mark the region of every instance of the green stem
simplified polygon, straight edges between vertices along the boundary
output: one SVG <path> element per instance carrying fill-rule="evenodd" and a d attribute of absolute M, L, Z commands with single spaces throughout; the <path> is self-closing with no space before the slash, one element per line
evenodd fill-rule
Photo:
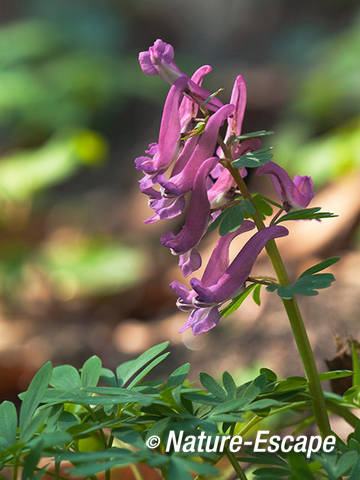
<path fill-rule="evenodd" d="M 350 425 L 355 429 L 355 428 L 359 422 L 359 418 L 355 415 L 349 410 L 345 407 L 331 402 L 327 402 L 328 409 L 332 412 L 338 416 L 342 418 Z"/>
<path fill-rule="evenodd" d="M 55 460 L 55 476 L 56 480 L 58 480 L 60 477 L 60 462 L 59 462 Z"/>
<path fill-rule="evenodd" d="M 137 465 L 133 464 L 129 466 L 130 467 L 133 473 L 136 480 L 144 480 L 142 475 Z"/>
<path fill-rule="evenodd" d="M 243 437 L 256 425 L 264 420 L 268 419 L 270 417 L 286 411 L 289 410 L 301 407 L 304 407 L 309 403 L 305 401 L 300 401 L 289 405 L 287 405 L 278 409 L 272 411 L 265 417 L 261 417 L 256 415 L 250 419 L 248 423 L 239 430 L 236 434 L 242 437 Z"/>
<path fill-rule="evenodd" d="M 15 463 L 13 471 L 13 480 L 17 480 L 18 476 L 19 460 L 17 456 L 15 459 Z"/>
<path fill-rule="evenodd" d="M 315 418 L 320 432 L 323 437 L 330 435 L 331 431 L 324 398 L 313 353 L 310 344 L 302 317 L 297 303 L 295 299 L 282 299 L 283 304 L 287 313 L 296 343 L 303 365 L 308 382 L 312 403 Z M 291 284 L 285 267 L 277 247 L 275 240 L 270 240 L 265 247 L 277 276 L 280 285 L 285 286 Z M 225 160 L 223 164 L 229 170 L 236 182 L 243 197 L 251 202 L 256 210 L 253 216 L 254 222 L 259 230 L 266 228 L 258 212 L 246 185 L 239 172 L 230 162 Z M 229 149 L 224 145 L 223 147 L 225 155 L 231 159 Z"/>
<path fill-rule="evenodd" d="M 111 448 L 113 443 L 114 438 L 113 435 L 110 435 L 109 440 L 107 445 L 105 445 L 105 448 Z M 110 469 L 105 472 L 105 480 L 111 480 L 111 469 Z"/>
<path fill-rule="evenodd" d="M 247 480 L 247 478 L 245 474 L 240 465 L 234 456 L 226 446 L 225 448 L 225 452 L 232 466 L 237 474 L 239 479 L 242 480 Z"/>

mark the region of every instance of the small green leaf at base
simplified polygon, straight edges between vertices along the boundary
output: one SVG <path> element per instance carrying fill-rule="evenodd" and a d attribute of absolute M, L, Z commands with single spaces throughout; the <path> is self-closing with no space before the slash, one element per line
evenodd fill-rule
<path fill-rule="evenodd" d="M 313 208 L 295 210 L 284 215 L 279 218 L 274 224 L 278 224 L 284 221 L 295 220 L 309 220 L 325 218 L 331 218 L 339 216 L 329 212 L 321 212 L 321 207 L 315 207 Z"/>
<path fill-rule="evenodd" d="M 335 279 L 335 278 L 332 274 L 325 273 L 321 274 L 308 275 L 301 277 L 294 283 L 288 286 L 274 285 L 268 286 L 267 289 L 269 291 L 273 291 L 277 290 L 279 296 L 284 299 L 292 299 L 296 295 L 313 296 L 318 295 L 318 289 L 328 288 Z"/>
<path fill-rule="evenodd" d="M 273 156 L 271 152 L 273 147 L 265 147 L 258 150 L 255 150 L 242 155 L 237 159 L 232 162 L 232 165 L 238 168 L 246 167 L 247 168 L 255 168 L 260 166 L 269 162 Z"/>
<path fill-rule="evenodd" d="M 261 131 L 257 131 L 244 134 L 237 136 L 232 139 L 233 142 L 244 140 L 251 138 L 257 138 L 265 136 L 273 135 L 274 133 L 273 131 L 259 130 Z"/>
<path fill-rule="evenodd" d="M 332 257 L 313 266 L 303 272 L 295 283 L 285 286 L 274 284 L 267 286 L 266 290 L 272 292 L 276 290 L 279 296 L 284 299 L 292 299 L 296 295 L 312 296 L 319 295 L 317 290 L 329 287 L 335 279 L 334 275 L 329 273 L 316 273 L 332 265 L 338 261 L 340 257 Z"/>
<path fill-rule="evenodd" d="M 223 316 L 228 317 L 228 316 L 239 308 L 243 302 L 248 296 L 255 288 L 257 284 L 251 284 L 240 294 L 236 297 L 234 298 L 232 302 L 220 311 L 220 315 Z"/>
<path fill-rule="evenodd" d="M 311 275 L 316 273 L 334 264 L 340 260 L 340 258 L 338 257 L 332 257 L 328 259 L 321 262 L 320 263 L 313 266 L 303 272 L 300 276 L 300 278 L 307 275 Z"/>
<path fill-rule="evenodd" d="M 230 206 L 223 211 L 210 226 L 207 231 L 212 231 L 220 225 L 219 232 L 221 236 L 225 235 L 230 232 L 234 232 L 236 230 L 241 226 L 243 222 L 245 217 L 249 217 L 251 214 L 255 213 L 255 209 L 251 202 L 247 198 L 235 204 Z"/>

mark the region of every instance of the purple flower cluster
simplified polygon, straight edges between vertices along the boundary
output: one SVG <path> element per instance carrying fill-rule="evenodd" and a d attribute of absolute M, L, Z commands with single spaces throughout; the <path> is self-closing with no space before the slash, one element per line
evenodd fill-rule
<path fill-rule="evenodd" d="M 185 278 L 200 268 L 202 260 L 197 248 L 209 225 L 236 196 L 236 182 L 223 162 L 228 162 L 218 140 L 221 127 L 227 124 L 224 142 L 233 159 L 260 148 L 261 140 L 252 138 L 241 142 L 236 139 L 241 133 L 246 103 L 246 86 L 241 74 L 237 77 L 234 84 L 230 103 L 225 105 L 202 87 L 204 76 L 212 70 L 210 66 L 202 66 L 190 77 L 181 71 L 175 63 L 173 46 L 157 40 L 148 51 L 139 53 L 139 61 L 143 72 L 149 75 L 159 75 L 171 85 L 163 109 L 158 142 L 150 144 L 144 155 L 135 160 L 136 168 L 143 171 L 144 177 L 139 181 L 141 191 L 148 196 L 149 204 L 155 213 L 144 222 L 150 223 L 173 218 L 184 213 L 187 199 L 188 203 L 184 224 L 179 233 L 168 232 L 162 235 L 161 243 L 170 249 L 172 253 L 179 256 L 179 264 Z M 244 287 L 256 258 L 269 240 L 287 235 L 287 229 L 281 226 L 270 226 L 259 231 L 249 240 L 230 264 L 229 259 L 229 248 L 232 240 L 238 235 L 256 227 L 252 221 L 245 220 L 237 230 L 221 237 L 212 253 L 201 280 L 194 278 L 190 280 L 191 290 L 178 282 L 172 282 L 171 287 L 179 297 L 177 303 L 178 308 L 191 313 L 181 331 L 191 327 L 194 335 L 208 331 L 218 323 L 220 316 L 218 307 L 239 293 Z M 286 210 L 294 206 L 306 207 L 313 196 L 312 178 L 296 176 L 293 181 L 284 170 L 272 161 L 257 169 L 257 175 L 268 174 Z M 244 178 L 248 172 L 242 167 L 240 174 Z"/>

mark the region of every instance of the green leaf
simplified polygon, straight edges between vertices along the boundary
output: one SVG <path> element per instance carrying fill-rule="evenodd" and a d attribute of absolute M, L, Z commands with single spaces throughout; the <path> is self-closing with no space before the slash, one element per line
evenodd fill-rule
<path fill-rule="evenodd" d="M 30 449 L 36 441 L 37 442 L 38 438 L 41 438 L 43 445 L 44 449 L 58 446 L 62 446 L 67 442 L 71 441 L 72 439 L 71 435 L 68 434 L 63 432 L 60 432 L 56 431 L 58 432 L 45 433 L 41 433 L 40 437 L 36 438 L 27 444 L 27 445 Z"/>
<path fill-rule="evenodd" d="M 60 389 L 67 390 L 71 390 L 80 387 L 80 376 L 77 370 L 73 366 L 69 365 L 61 365 L 63 366 L 58 366 L 53 369 L 52 375 L 50 381 L 50 385 Z"/>
<path fill-rule="evenodd" d="M 255 214 L 255 209 L 249 199 L 245 199 L 240 201 L 235 204 L 230 206 L 223 211 L 210 226 L 207 231 L 212 231 L 220 225 L 219 232 L 221 236 L 222 236 L 230 232 L 233 232 L 239 228 L 242 224 L 245 217 L 250 217 L 254 212 Z"/>
<path fill-rule="evenodd" d="M 297 391 L 304 388 L 306 384 L 307 383 L 305 378 L 297 376 L 291 376 L 293 377 L 288 377 L 287 379 L 279 381 L 279 382 L 276 387 L 276 390 L 285 392 L 286 391 Z"/>
<path fill-rule="evenodd" d="M 343 475 L 347 474 L 350 470 L 356 463 L 359 457 L 358 452 L 352 451 L 348 451 L 341 455 L 337 454 L 333 452 L 329 454 L 322 453 L 313 455 L 314 459 L 320 462 L 331 480 L 336 480 Z"/>
<path fill-rule="evenodd" d="M 273 407 L 280 407 L 284 405 L 284 403 L 270 398 L 264 398 L 266 399 L 261 399 L 253 402 L 248 405 L 248 409 L 251 410 L 258 410 L 265 409 Z"/>
<path fill-rule="evenodd" d="M 190 475 L 187 469 L 181 462 L 179 458 L 175 457 L 174 456 L 171 460 L 170 465 L 169 474 L 168 478 L 174 480 L 192 480 L 193 477 Z"/>
<path fill-rule="evenodd" d="M 235 382 L 233 378 L 230 374 L 229 372 L 225 371 L 222 378 L 224 387 L 228 395 L 228 398 L 234 398 L 236 395 L 237 388 Z"/>
<path fill-rule="evenodd" d="M 269 382 L 273 382 L 277 380 L 277 376 L 276 373 L 271 370 L 267 368 L 261 368 L 260 370 L 260 374 L 265 374 L 266 377 Z"/>
<path fill-rule="evenodd" d="M 359 458 L 359 453 L 357 452 L 349 451 L 340 456 L 340 457 L 337 463 L 337 476 L 339 477 L 349 472 Z"/>
<path fill-rule="evenodd" d="M 276 290 L 279 296 L 284 299 L 292 299 L 296 295 L 313 296 L 318 295 L 318 289 L 328 288 L 335 279 L 333 275 L 324 273 L 320 274 L 306 275 L 301 277 L 294 283 L 288 286 L 274 285 L 269 286 L 266 288 L 268 291 L 272 291 Z"/>
<path fill-rule="evenodd" d="M 99 357 L 95 355 L 87 360 L 83 365 L 81 372 L 81 387 L 93 387 L 97 386 L 100 376 L 102 368 L 102 363 Z"/>
<path fill-rule="evenodd" d="M 252 464 L 273 465 L 283 466 L 285 468 L 287 467 L 287 463 L 282 459 L 276 455 L 267 453 L 261 454 L 254 453 L 252 457 L 240 457 L 239 460 L 240 461 Z"/>
<path fill-rule="evenodd" d="M 274 133 L 273 131 L 259 130 L 261 131 L 257 131 L 244 134 L 241 135 L 233 138 L 232 141 L 233 142 L 239 141 L 251 138 L 257 138 L 265 136 L 273 135 Z"/>
<path fill-rule="evenodd" d="M 131 382 L 128 386 L 127 388 L 130 389 L 136 385 L 138 383 L 154 368 L 166 358 L 170 353 L 171 352 L 167 352 L 163 354 L 156 358 L 141 371 Z"/>
<path fill-rule="evenodd" d="M 358 480 L 360 477 L 360 459 L 358 459 L 351 473 L 351 475 L 348 480 Z"/>
<path fill-rule="evenodd" d="M 202 476 L 209 475 L 215 475 L 219 473 L 217 469 L 213 466 L 205 463 L 192 460 L 185 458 L 173 457 L 173 460 L 175 460 L 175 462 L 180 463 L 183 467 L 189 471 L 194 472 Z"/>
<path fill-rule="evenodd" d="M 269 162 L 273 156 L 271 152 L 274 147 L 265 147 L 258 150 L 252 151 L 240 156 L 240 157 L 232 162 L 232 165 L 238 168 L 246 167 L 247 168 L 255 168 L 260 166 Z"/>
<path fill-rule="evenodd" d="M 248 296 L 255 288 L 257 284 L 251 284 L 240 294 L 232 300 L 232 302 L 220 311 L 220 315 L 223 316 L 227 317 L 232 313 L 237 310 Z"/>
<path fill-rule="evenodd" d="M 163 433 L 167 428 L 171 422 L 172 421 L 171 417 L 164 417 L 152 424 L 152 426 L 147 430 L 146 435 L 146 439 L 147 439 L 153 435 L 162 436 Z"/>
<path fill-rule="evenodd" d="M 57 424 L 60 431 L 65 431 L 75 425 L 79 425 L 80 419 L 73 414 L 67 411 L 63 411 L 60 416 Z"/>
<path fill-rule="evenodd" d="M 255 303 L 259 306 L 261 305 L 260 294 L 261 289 L 262 285 L 257 283 L 253 291 L 252 296 L 253 299 Z"/>
<path fill-rule="evenodd" d="M 241 202 L 239 204 L 228 207 L 220 216 L 222 217 L 221 226 L 220 224 L 219 232 L 221 236 L 225 235 L 230 232 L 233 232 L 239 228 L 243 222 L 244 218 L 244 212 L 242 207 Z"/>
<path fill-rule="evenodd" d="M 51 362 L 46 362 L 40 369 L 33 378 L 27 390 L 24 394 L 20 411 L 20 440 L 22 440 L 24 432 L 32 420 L 33 414 L 41 401 L 48 387 L 52 372 L 52 366 Z"/>
<path fill-rule="evenodd" d="M 90 461 L 101 461 L 108 460 L 116 458 L 121 459 L 128 457 L 130 464 L 132 461 L 132 452 L 127 449 L 114 447 L 103 450 L 88 452 L 70 452 L 70 451 L 57 455 L 55 458 L 56 461 L 68 461 L 72 463 L 87 463 Z"/>
<path fill-rule="evenodd" d="M 280 209 L 281 207 L 282 209 L 282 205 L 281 205 L 273 200 L 265 196 L 258 193 L 256 193 L 253 195 L 253 199 L 255 199 L 257 197 L 261 198 L 263 200 L 267 203 L 276 207 Z"/>
<path fill-rule="evenodd" d="M 199 376 L 201 384 L 211 393 L 217 398 L 221 401 L 227 400 L 226 399 L 226 394 L 222 387 L 216 382 L 214 378 L 207 374 L 208 373 L 201 372 Z"/>
<path fill-rule="evenodd" d="M 144 440 L 143 439 L 139 432 L 133 429 L 129 428 L 120 428 L 116 429 L 112 429 L 112 435 L 123 442 L 135 447 L 140 450 L 145 448 Z"/>
<path fill-rule="evenodd" d="M 204 106 L 212 99 L 217 95 L 225 89 L 223 88 L 219 88 L 219 89 L 208 96 L 200 105 L 200 106 Z"/>
<path fill-rule="evenodd" d="M 267 383 L 267 376 L 264 374 L 262 374 L 257 377 L 250 383 L 246 386 L 245 390 L 242 393 L 240 397 L 245 399 L 249 403 L 254 401 L 258 395 L 262 392 L 265 387 Z"/>
<path fill-rule="evenodd" d="M 337 217 L 338 215 L 328 212 L 320 212 L 321 208 L 319 207 L 315 207 L 313 208 L 295 210 L 286 214 L 282 216 L 277 220 L 276 220 L 275 224 L 285 221 L 292 220 L 309 219 L 309 220 L 313 219 L 330 218 Z"/>
<path fill-rule="evenodd" d="M 127 458 L 120 459 L 98 463 L 91 463 L 93 459 L 93 452 L 89 452 L 87 455 L 89 457 L 87 462 L 69 470 L 69 473 L 73 473 L 74 475 L 83 477 L 87 478 L 104 471 L 108 471 L 115 467 L 120 466 L 125 466 L 130 465 L 134 463 L 134 462 L 129 453 Z"/>
<path fill-rule="evenodd" d="M 21 432 L 20 440 L 27 441 L 39 430 L 41 426 L 45 424 L 51 412 L 50 407 L 45 409 L 38 409 L 34 414 L 30 421 L 26 426 Z"/>
<path fill-rule="evenodd" d="M 11 402 L 6 400 L 0 404 L 0 436 L 4 437 L 7 442 L 9 446 L 14 444 L 16 441 L 16 431 L 18 419 L 16 410 L 15 405 Z"/>
<path fill-rule="evenodd" d="M 231 412 L 238 412 L 243 410 L 245 406 L 249 403 L 247 399 L 248 398 L 235 398 L 231 400 L 225 401 L 216 406 L 215 407 L 211 412 L 211 417 L 215 415 L 223 414 Z"/>
<path fill-rule="evenodd" d="M 100 380 L 104 381 L 104 382 L 113 387 L 116 387 L 118 383 L 117 384 L 117 379 L 115 374 L 112 370 L 103 367 L 101 370 Z"/>
<path fill-rule="evenodd" d="M 255 205 L 256 209 L 261 216 L 263 220 L 268 216 L 271 216 L 273 212 L 273 209 L 266 198 L 258 194 L 253 194 L 252 199 Z M 280 204 L 278 208 L 281 208 Z"/>
<path fill-rule="evenodd" d="M 265 478 L 278 479 L 284 477 L 288 477 L 290 473 L 291 473 L 289 469 L 285 469 L 278 467 L 266 467 L 257 469 L 253 472 L 257 477 L 261 477 L 261 479 Z"/>
<path fill-rule="evenodd" d="M 190 369 L 190 363 L 185 363 L 185 364 L 176 369 L 175 371 L 171 373 L 167 381 L 167 385 L 168 387 L 172 387 L 182 385 L 188 374 Z"/>
<path fill-rule="evenodd" d="M 294 475 L 294 479 L 299 480 L 316 480 L 311 471 L 311 470 L 304 457 L 295 453 L 291 453 L 288 455 L 288 459 L 292 474 Z"/>
<path fill-rule="evenodd" d="M 335 371 L 332 371 L 320 374 L 319 375 L 319 380 L 322 381 L 330 380 L 348 377 L 352 375 L 353 373 L 352 371 L 346 370 L 339 370 Z"/>
<path fill-rule="evenodd" d="M 332 257 L 319 263 L 304 271 L 300 276 L 300 278 L 306 275 L 310 275 L 318 272 L 334 264 L 340 260 L 340 257 Z"/>
<path fill-rule="evenodd" d="M 118 379 L 120 385 L 123 385 L 145 365 L 167 348 L 169 342 L 164 342 L 162 343 L 150 348 L 150 349 L 143 353 L 137 358 L 124 363 L 117 367 L 116 371 Z"/>
<path fill-rule="evenodd" d="M 25 458 L 24 465 L 22 473 L 22 480 L 33 480 L 34 476 L 33 474 L 36 467 L 41 457 L 43 446 L 43 441 L 40 437 L 34 443 L 29 454 Z"/>
<path fill-rule="evenodd" d="M 207 232 L 210 232 L 215 230 L 220 224 L 223 218 L 221 212 L 216 218 L 208 227 Z"/>

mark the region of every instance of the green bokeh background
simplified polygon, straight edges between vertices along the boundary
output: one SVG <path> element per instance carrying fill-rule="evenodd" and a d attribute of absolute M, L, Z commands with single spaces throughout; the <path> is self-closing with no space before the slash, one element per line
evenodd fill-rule
<path fill-rule="evenodd" d="M 295 1 L 281 0 L 133 0 L 50 0 L 3 0 L 0 15 L 0 278 L 1 309 L 7 323 L 19 314 L 30 324 L 36 319 L 46 323 L 52 322 L 55 310 L 62 319 L 61 328 L 80 321 L 85 325 L 90 316 L 114 326 L 128 315 L 135 316 L 136 288 L 150 288 L 145 284 L 159 265 L 169 269 L 172 261 L 158 245 L 159 230 L 138 231 L 132 227 L 145 219 L 135 207 L 138 174 L 134 168 L 133 158 L 141 154 L 148 143 L 156 139 L 163 101 L 168 87 L 160 79 L 143 75 L 137 63 L 137 55 L 159 37 L 175 46 L 177 63 L 189 74 L 201 64 L 210 63 L 215 69 L 206 81 L 210 92 L 224 86 L 223 100 L 229 97 L 234 77 L 241 72 L 248 83 L 248 105 L 244 131 L 267 129 L 277 132 L 271 140 L 276 146 L 276 160 L 291 172 L 312 175 L 318 191 L 360 168 L 360 7 L 358 1 L 344 0 Z M 136 314 L 150 323 L 164 305 L 149 302 L 149 309 Z M 91 351 L 83 347 L 81 335 L 77 339 L 79 356 L 72 360 L 80 364 Z M 92 350 L 101 355 L 108 350 L 106 345 L 95 345 Z M 66 356 L 56 352 L 55 361 L 66 361 Z M 354 232 L 354 247 L 359 235 Z"/>

